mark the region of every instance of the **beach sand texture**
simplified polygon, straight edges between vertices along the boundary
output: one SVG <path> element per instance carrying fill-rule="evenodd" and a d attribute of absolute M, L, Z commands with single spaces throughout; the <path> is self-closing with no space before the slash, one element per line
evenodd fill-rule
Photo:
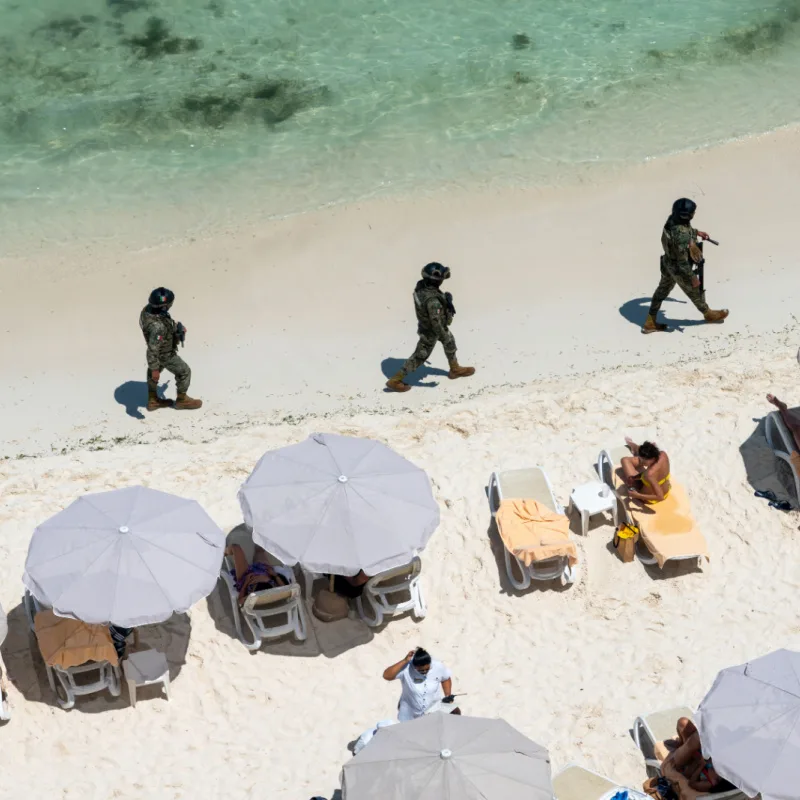
<path fill-rule="evenodd" d="M 441 207 L 437 227 L 402 203 L 330 211 L 266 226 L 257 242 L 241 230 L 215 242 L 117 256 L 65 253 L 57 264 L 38 254 L 1 265 L 4 290 L 23 273 L 39 293 L 35 332 L 17 305 L 7 310 L 3 336 L 3 460 L 0 464 L 0 601 L 9 614 L 10 633 L 2 651 L 12 684 L 13 721 L 2 729 L 2 798 L 303 798 L 332 795 L 350 740 L 394 711 L 399 688 L 380 679 L 383 669 L 420 644 L 451 667 L 465 714 L 502 717 L 550 750 L 555 770 L 574 760 L 634 787 L 646 777 L 628 730 L 637 713 L 699 702 L 719 669 L 782 647 L 800 649 L 800 628 L 794 610 L 800 572 L 795 556 L 798 520 L 753 497 L 753 485 L 784 491 L 762 433 L 768 391 L 796 405 L 798 368 L 791 302 L 798 279 L 794 215 L 797 131 L 788 132 L 635 168 L 621 178 L 548 196 L 544 191 L 463 199 Z M 133 710 L 124 696 L 81 699 L 69 714 L 55 706 L 19 602 L 25 553 L 34 527 L 83 493 L 139 483 L 196 499 L 227 532 L 242 523 L 235 492 L 264 451 L 299 441 L 315 431 L 374 437 L 428 471 L 442 510 L 441 525 L 423 555 L 423 580 L 430 613 L 423 622 L 397 618 L 375 633 L 355 623 L 345 626 L 354 646 L 344 650 L 323 631 L 301 647 L 281 641 L 252 656 L 235 638 L 227 600 L 216 592 L 183 616 L 142 632 L 143 641 L 167 653 L 173 674 L 171 702 L 143 689 Z M 695 517 L 709 544 L 712 564 L 702 572 L 684 566 L 651 572 L 638 563 L 622 564 L 610 549 L 613 527 L 594 519 L 588 538 L 579 538 L 580 578 L 572 588 L 537 586 L 519 596 L 509 589 L 484 490 L 491 471 L 539 464 L 547 470 L 560 503 L 588 479 L 600 448 L 621 445 L 624 436 L 652 438 L 670 454 L 673 473 L 688 491 Z M 618 310 L 623 300 L 648 295 L 657 282 L 657 233 L 671 202 L 682 193 L 698 197 L 699 224 L 722 241 L 708 300 L 733 309 L 725 326 L 692 327 L 670 336 L 645 338 Z M 409 292 L 428 253 L 463 269 L 453 280 L 462 360 L 481 369 L 475 380 L 416 389 L 402 398 L 382 394 L 381 358 L 414 349 Z M 191 417 L 167 411 L 136 420 L 113 398 L 113 386 L 143 379 L 144 363 L 136 316 L 150 287 L 175 284 L 178 314 L 190 329 L 186 352 L 208 410 Z M 318 287 L 301 280 L 304 306 L 291 311 L 293 268 L 321 264 Z M 614 203 L 623 207 L 617 242 L 599 245 Z M 696 319 L 693 308 L 665 303 L 666 316 Z M 91 285 L 99 298 L 88 313 L 84 302 Z M 335 324 L 343 300 L 356 308 Z M 383 236 L 379 244 L 367 238 L 370 222 Z M 270 313 L 247 318 L 261 299 Z M 377 313 L 373 302 L 386 292 L 392 296 Z M 229 325 L 214 338 L 221 316 Z"/>

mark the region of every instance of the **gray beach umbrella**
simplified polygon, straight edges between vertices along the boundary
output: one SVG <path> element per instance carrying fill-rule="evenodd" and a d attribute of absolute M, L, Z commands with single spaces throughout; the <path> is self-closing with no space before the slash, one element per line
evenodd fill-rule
<path fill-rule="evenodd" d="M 197 502 L 143 487 L 132 487 L 82 496 L 35 530 L 28 550 L 23 581 L 28 590 L 44 605 L 51 607 L 57 615 L 92 623 L 112 623 L 126 628 L 164 621 L 175 612 L 184 612 L 215 588 L 223 556 L 226 537 Z"/>
<path fill-rule="evenodd" d="M 545 748 L 527 738 L 503 720 L 433 713 L 411 721 L 380 729 L 368 745 L 342 769 L 343 800 L 506 800 L 519 797 L 528 800 L 550 800 L 554 797 L 549 756 Z"/>
<path fill-rule="evenodd" d="M 439 522 L 439 510 L 425 472 L 381 443 L 369 439 L 326 434 L 314 434 L 303 442 L 264 454 L 240 490 L 239 498 L 245 522 L 252 529 L 254 541 L 287 565 L 299 563 L 309 571 L 352 575 L 361 570 L 371 575 L 408 563 L 415 553 L 423 549 Z"/>
<path fill-rule="evenodd" d="M 722 670 L 699 707 L 696 717 L 704 755 L 712 759 L 715 771 L 750 797 L 761 794 L 762 800 L 796 800 L 800 795 L 800 653 L 784 650 L 778 651 L 745 664 Z"/>

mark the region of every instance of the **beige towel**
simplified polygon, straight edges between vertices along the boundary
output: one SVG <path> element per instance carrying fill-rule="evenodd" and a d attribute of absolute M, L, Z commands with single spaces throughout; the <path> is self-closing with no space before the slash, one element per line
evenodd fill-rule
<path fill-rule="evenodd" d="M 118 666 L 118 657 L 112 641 L 108 626 L 91 624 L 56 616 L 52 610 L 46 610 L 37 614 L 34 621 L 36 634 L 42 656 L 48 665 L 61 667 L 65 669 L 86 663 L 108 661 L 114 666 Z"/>
<path fill-rule="evenodd" d="M 566 516 L 554 512 L 538 501 L 529 499 L 510 499 L 502 501 L 496 514 L 496 522 L 499 534 L 506 548 L 527 567 L 533 562 L 560 556 L 568 557 L 570 566 L 577 564 L 577 547 L 569 538 L 569 521 Z"/>

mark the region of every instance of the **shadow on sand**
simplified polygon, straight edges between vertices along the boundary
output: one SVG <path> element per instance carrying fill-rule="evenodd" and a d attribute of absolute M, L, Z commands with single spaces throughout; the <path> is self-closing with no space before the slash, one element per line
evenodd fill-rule
<path fill-rule="evenodd" d="M 115 389 L 114 394 L 114 398 L 120 405 L 124 406 L 127 415 L 135 419 L 142 420 L 146 417 L 140 409 L 146 409 L 148 400 L 147 387 L 146 382 L 140 381 L 127 381 Z M 166 382 L 159 386 L 159 396 L 163 397 L 164 392 L 170 383 Z"/>
<path fill-rule="evenodd" d="M 442 377 L 447 377 L 450 371 L 428 366 L 427 363 L 406 378 L 404 382 L 411 386 L 422 388 L 434 388 L 439 385 L 439 381 L 426 381 L 425 379 L 433 376 Z M 390 358 L 383 359 L 381 366 L 384 376 L 388 379 L 394 376 L 401 369 L 406 359 Z"/>
<path fill-rule="evenodd" d="M 640 328 L 644 323 L 648 314 L 651 297 L 629 300 L 619 307 L 619 313 L 630 323 Z M 671 331 L 683 332 L 684 328 L 706 324 L 702 316 L 695 319 L 675 319 L 669 318 L 662 314 L 660 321 L 667 323 Z M 690 305 L 685 301 L 669 297 L 663 302 L 668 303 L 677 303 L 683 306 Z"/>

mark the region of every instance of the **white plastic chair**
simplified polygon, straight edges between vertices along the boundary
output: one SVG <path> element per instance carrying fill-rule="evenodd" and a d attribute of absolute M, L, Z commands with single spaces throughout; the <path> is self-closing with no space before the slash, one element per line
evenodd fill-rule
<path fill-rule="evenodd" d="M 226 555 L 219 575 L 228 590 L 237 636 L 248 650 L 255 651 L 261 648 L 264 639 L 278 638 L 287 634 L 293 634 L 298 641 L 304 641 L 307 637 L 307 629 L 304 606 L 300 588 L 291 569 L 279 566 L 274 567 L 275 571 L 290 582 L 287 586 L 279 587 L 253 592 L 246 596 L 244 603 L 240 606 L 233 576 L 232 577 L 233 561 Z M 242 620 L 248 628 L 253 640 L 249 642 L 243 630 Z M 285 617 L 286 621 L 282 624 L 273 622 L 276 617 Z"/>
<path fill-rule="evenodd" d="M 409 564 L 381 573 L 371 578 L 364 586 L 362 595 L 355 599 L 359 615 L 366 624 L 372 627 L 377 627 L 381 625 L 385 617 L 412 611 L 416 619 L 423 619 L 427 612 L 421 585 L 421 559 L 415 556 Z"/>
<path fill-rule="evenodd" d="M 170 700 L 170 679 L 168 662 L 164 653 L 151 649 L 132 652 L 123 662 L 123 674 L 127 684 L 132 707 L 136 707 L 137 688 L 157 684 L 163 684 L 166 699 Z"/>
<path fill-rule="evenodd" d="M 58 703 L 61 708 L 68 710 L 75 706 L 75 697 L 92 694 L 107 690 L 112 696 L 116 697 L 120 695 L 119 670 L 107 661 L 92 662 L 75 667 L 71 667 L 66 669 L 56 666 L 45 665 L 49 684 L 55 695 Z M 88 676 L 93 672 L 97 672 L 97 678 L 90 682 L 82 683 L 76 682 L 76 677 L 83 676 Z M 67 699 L 62 699 L 56 687 L 55 680 L 57 677 Z"/>
<path fill-rule="evenodd" d="M 683 717 L 693 720 L 693 711 L 687 707 L 677 707 L 654 712 L 636 718 L 632 729 L 633 739 L 643 755 L 648 777 L 660 777 L 662 760 L 666 753 L 659 751 L 665 741 L 676 738 L 677 733 L 676 729 L 678 720 Z M 746 795 L 738 789 L 736 789 L 707 796 L 716 800 L 747 800 Z"/>
<path fill-rule="evenodd" d="M 488 497 L 491 514 L 495 517 L 501 502 L 506 499 L 532 499 L 542 503 L 558 514 L 564 514 L 564 509 L 557 501 L 548 477 L 541 467 L 537 467 L 499 472 L 493 472 L 490 478 L 488 488 Z M 577 565 L 570 567 L 568 557 L 559 556 L 532 562 L 527 568 L 522 561 L 504 547 L 505 565 L 510 582 L 518 590 L 526 590 L 530 585 L 532 580 L 541 581 L 560 580 L 562 586 L 571 585 L 576 580 L 578 572 Z M 514 563 L 522 577 L 521 581 L 515 576 L 513 568 Z"/>
<path fill-rule="evenodd" d="M 7 672 L 1 654 L 0 655 L 0 722 L 8 722 L 11 718 L 11 711 L 7 695 L 7 683 L 6 678 Z"/>
<path fill-rule="evenodd" d="M 800 501 L 800 477 L 791 461 L 790 454 L 797 449 L 793 435 L 786 427 L 778 411 L 768 413 L 765 419 L 765 438 L 770 448 L 778 459 L 787 464 L 793 478 L 795 495 L 790 501 L 795 508 Z"/>

